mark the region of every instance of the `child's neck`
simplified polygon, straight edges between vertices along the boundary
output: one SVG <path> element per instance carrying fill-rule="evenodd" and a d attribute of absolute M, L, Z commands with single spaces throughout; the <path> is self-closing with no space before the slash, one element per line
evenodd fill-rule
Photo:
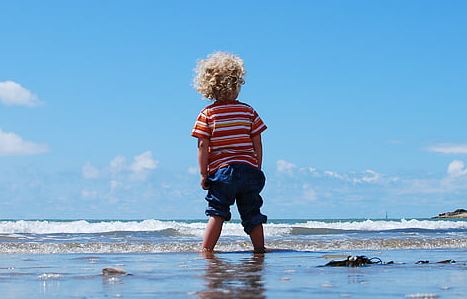
<path fill-rule="evenodd" d="M 215 103 L 222 103 L 231 102 L 235 102 L 239 100 L 236 98 L 234 99 L 216 99 Z"/>

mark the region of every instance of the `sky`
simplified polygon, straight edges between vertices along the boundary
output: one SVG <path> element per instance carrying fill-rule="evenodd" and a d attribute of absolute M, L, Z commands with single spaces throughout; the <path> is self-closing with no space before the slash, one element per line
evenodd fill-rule
<path fill-rule="evenodd" d="M 263 211 L 270 219 L 375 218 L 430 217 L 442 212 L 467 207 L 467 25 L 465 1 L 213 1 L 0 1 L 0 219 L 204 219 L 205 193 L 199 186 L 195 140 L 190 135 L 197 113 L 210 102 L 202 97 L 191 87 L 196 61 L 215 51 L 231 52 L 244 58 L 247 75 L 239 99 L 254 106 L 269 128 L 263 134 L 265 186 Z"/>

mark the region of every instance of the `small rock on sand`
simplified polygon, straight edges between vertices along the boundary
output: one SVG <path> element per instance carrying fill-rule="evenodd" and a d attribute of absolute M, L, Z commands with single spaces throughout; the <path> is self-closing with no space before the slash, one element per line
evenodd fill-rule
<path fill-rule="evenodd" d="M 102 269 L 102 273 L 104 276 L 121 275 L 127 275 L 127 272 L 123 269 L 119 268 L 107 267 Z"/>

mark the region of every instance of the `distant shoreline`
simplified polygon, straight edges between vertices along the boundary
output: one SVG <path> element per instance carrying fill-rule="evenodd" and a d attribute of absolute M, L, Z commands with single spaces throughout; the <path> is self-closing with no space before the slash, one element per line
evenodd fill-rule
<path fill-rule="evenodd" d="M 456 211 L 450 212 L 440 213 L 438 216 L 432 217 L 437 219 L 440 218 L 467 218 L 467 210 L 463 209 L 457 209 Z"/>

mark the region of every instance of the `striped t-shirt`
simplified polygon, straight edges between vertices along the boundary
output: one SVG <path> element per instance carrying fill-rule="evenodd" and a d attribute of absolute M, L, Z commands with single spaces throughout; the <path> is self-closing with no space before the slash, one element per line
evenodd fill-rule
<path fill-rule="evenodd" d="M 203 109 L 198 116 L 192 132 L 192 136 L 200 138 L 205 138 L 209 139 L 208 171 L 210 175 L 220 168 L 232 164 L 247 164 L 258 168 L 258 163 L 252 141 L 252 137 L 261 133 L 267 128 L 255 110 L 247 104 L 235 100 L 233 101 L 217 101 Z"/>

